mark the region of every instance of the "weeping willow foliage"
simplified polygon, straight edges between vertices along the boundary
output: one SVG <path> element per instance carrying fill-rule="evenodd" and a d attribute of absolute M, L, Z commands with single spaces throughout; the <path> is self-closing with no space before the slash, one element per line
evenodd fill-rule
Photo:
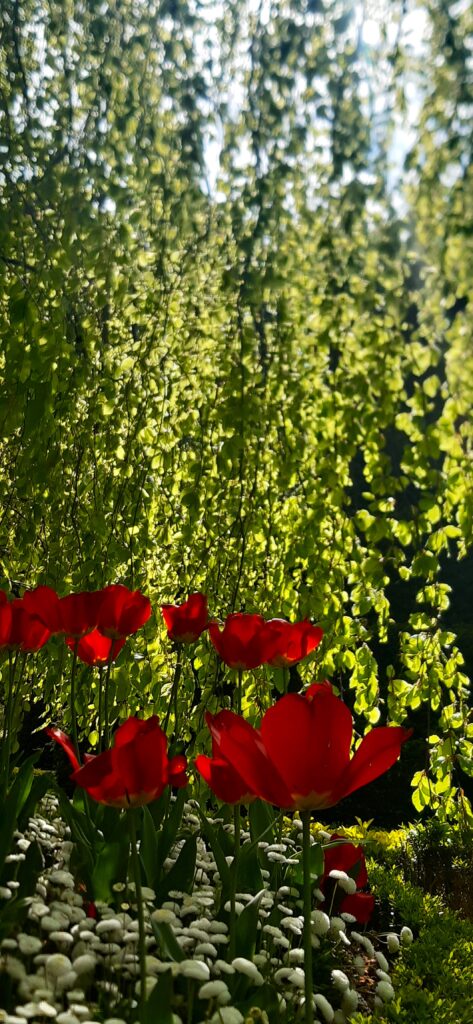
<path fill-rule="evenodd" d="M 466 4 L 441 2 L 360 6 L 340 0 L 238 0 L 206 5 L 190 0 L 14 0 L 0 7 L 0 274 L 1 574 L 10 592 L 45 582 L 64 591 L 118 581 L 149 591 L 155 608 L 202 588 L 215 615 L 240 609 L 317 620 L 326 632 L 314 660 L 299 669 L 303 681 L 329 676 L 345 693 L 363 730 L 381 720 L 410 721 L 426 739 L 425 765 L 414 776 L 413 805 L 434 808 L 443 816 L 472 814 L 462 787 L 471 771 L 473 727 L 463 649 L 449 623 L 450 567 L 470 553 L 473 527 L 472 438 L 473 357 L 472 353 L 473 209 L 471 138 L 473 91 L 473 14 Z M 174 663 L 158 615 L 114 671 L 117 712 L 166 706 Z M 195 698 L 189 728 L 199 744 L 204 704 L 222 700 L 214 655 L 201 643 L 182 689 L 182 702 Z M 59 647 L 36 661 L 24 693 L 41 695 L 52 713 L 67 705 L 66 655 Z M 247 714 L 254 715 L 280 681 L 261 670 L 247 680 Z M 86 733 L 93 722 L 94 692 L 86 669 L 78 705 Z"/>

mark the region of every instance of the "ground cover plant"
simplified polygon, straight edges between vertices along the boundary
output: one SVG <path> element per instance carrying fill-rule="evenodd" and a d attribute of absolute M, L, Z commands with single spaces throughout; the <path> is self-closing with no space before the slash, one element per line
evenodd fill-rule
<path fill-rule="evenodd" d="M 471 138 L 473 15 L 464 0 L 353 2 L 349 0 L 11 0 L 0 13 L 0 1019 L 138 1024 L 258 1021 L 458 1020 L 466 1012 L 472 834 L 472 355 Z M 419 881 L 432 899 L 410 887 Z"/>

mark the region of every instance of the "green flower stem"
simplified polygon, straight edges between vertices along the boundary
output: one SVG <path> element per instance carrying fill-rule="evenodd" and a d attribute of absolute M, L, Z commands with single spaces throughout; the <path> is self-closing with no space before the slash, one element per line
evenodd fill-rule
<path fill-rule="evenodd" d="M 108 749 L 110 745 L 110 735 L 109 712 L 109 687 L 112 663 L 111 659 L 108 660 L 106 672 L 104 694 L 104 718 L 103 741 L 103 745 L 104 749 Z"/>
<path fill-rule="evenodd" d="M 127 810 L 131 844 L 132 865 L 135 887 L 136 900 L 138 913 L 139 935 L 139 943 L 138 947 L 140 971 L 140 1018 L 142 1013 L 146 1000 L 146 956 L 145 933 L 144 905 L 143 903 L 141 881 L 141 871 L 138 851 L 135 813 L 135 809 L 131 808 Z"/>
<path fill-rule="evenodd" d="M 70 688 L 71 708 L 71 727 L 73 743 L 78 761 L 81 761 L 78 739 L 77 723 L 77 719 L 75 703 L 75 682 L 77 662 L 77 656 L 79 641 L 77 638 L 73 648 L 73 660 L 72 664 Z"/>
<path fill-rule="evenodd" d="M 9 769 L 11 740 L 11 725 L 13 698 L 14 678 L 16 663 L 16 657 L 14 660 L 11 650 L 8 654 L 9 663 L 8 680 L 8 688 L 7 697 L 4 714 L 3 737 L 1 752 L 1 787 L 4 795 L 8 789 Z"/>
<path fill-rule="evenodd" d="M 103 669 L 101 665 L 99 665 L 99 679 L 98 702 L 98 753 L 100 754 L 102 750 L 102 703 L 103 681 Z"/>
<path fill-rule="evenodd" d="M 236 712 L 239 716 L 241 714 L 242 700 L 242 669 L 238 669 L 237 688 L 237 703 Z"/>
<path fill-rule="evenodd" d="M 240 809 L 240 804 L 236 803 L 233 808 L 234 830 L 234 855 L 231 874 L 230 913 L 229 961 L 230 961 L 236 956 L 236 897 L 237 881 L 240 847 L 241 818 Z"/>
<path fill-rule="evenodd" d="M 311 925 L 312 897 L 311 862 L 310 853 L 311 845 L 310 822 L 311 816 L 310 811 L 302 811 L 301 816 L 303 827 L 303 902 L 304 924 L 303 934 L 304 954 L 305 988 L 305 1024 L 313 1024 L 314 1018 L 312 1001 L 313 987 Z"/>
<path fill-rule="evenodd" d="M 172 708 L 174 707 L 175 722 L 175 733 L 177 733 L 178 721 L 178 686 L 180 679 L 182 670 L 181 649 L 180 645 L 176 645 L 176 662 L 170 697 L 168 706 L 163 726 L 162 727 L 164 732 L 166 733 Z"/>

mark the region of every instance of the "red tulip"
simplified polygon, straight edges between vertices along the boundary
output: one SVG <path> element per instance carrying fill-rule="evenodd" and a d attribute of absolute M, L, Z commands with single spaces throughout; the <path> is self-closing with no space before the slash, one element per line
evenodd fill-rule
<path fill-rule="evenodd" d="M 0 590 L 0 648 L 5 647 L 10 636 L 12 619 L 12 610 L 6 594 L 3 590 Z"/>
<path fill-rule="evenodd" d="M 248 787 L 235 768 L 226 761 L 220 754 L 219 740 L 220 730 L 224 721 L 227 713 L 224 709 L 215 716 L 207 712 L 205 718 L 212 736 L 212 758 L 200 754 L 195 761 L 196 768 L 220 801 L 230 804 L 241 802 L 247 803 L 255 798 L 255 794 L 249 792 Z"/>
<path fill-rule="evenodd" d="M 167 629 L 168 635 L 175 643 L 194 643 L 208 626 L 208 619 L 207 597 L 199 591 L 190 595 L 188 599 L 180 605 L 166 604 L 160 607 Z"/>
<path fill-rule="evenodd" d="M 87 758 L 83 767 L 79 765 L 72 742 L 61 730 L 50 728 L 46 730 L 49 736 L 59 742 L 65 751 L 74 769 L 71 777 L 75 783 L 85 789 L 91 798 L 106 805 L 127 809 L 149 803 L 158 798 L 168 784 L 181 788 L 187 784 L 186 769 L 186 758 L 180 755 L 169 760 L 167 754 L 167 740 L 156 715 L 146 720 L 131 717 L 120 726 L 115 734 L 114 747 L 97 756 Z"/>
<path fill-rule="evenodd" d="M 119 584 L 114 584 L 105 588 L 101 593 L 101 600 L 96 625 L 102 634 L 112 639 L 122 639 L 138 631 L 147 621 L 151 614 L 150 600 L 139 591 L 130 591 L 126 586 Z"/>
<path fill-rule="evenodd" d="M 268 621 L 267 625 L 273 633 L 276 639 L 276 651 L 269 660 L 269 664 L 275 667 L 286 668 L 297 663 L 311 654 L 321 641 L 324 632 L 319 626 L 314 626 L 307 620 L 291 623 L 283 619 L 275 618 Z"/>
<path fill-rule="evenodd" d="M 7 607 L 2 603 L 0 607 L 0 613 L 9 607 L 10 621 L 10 628 L 7 634 L 4 630 L 1 646 L 11 650 L 20 650 L 26 653 L 35 652 L 44 646 L 51 634 L 47 628 L 36 618 L 30 615 L 25 608 L 23 600 L 15 599 Z M 4 626 L 8 618 L 4 618 Z"/>
<path fill-rule="evenodd" d="M 99 630 L 96 629 L 91 632 L 77 641 L 74 637 L 66 637 L 66 643 L 73 651 L 77 644 L 77 654 L 80 660 L 89 665 L 102 665 L 114 661 L 117 657 L 124 645 L 126 641 L 125 639 L 113 640 L 101 634 Z"/>
<path fill-rule="evenodd" d="M 368 886 L 368 878 L 363 848 L 344 840 L 338 845 L 324 849 L 324 874 L 319 886 L 326 896 L 327 902 L 331 903 L 336 881 L 329 877 L 331 871 L 336 870 L 343 871 L 355 880 L 358 891 Z M 340 887 L 337 891 L 338 899 L 336 905 L 336 912 L 353 914 L 359 924 L 367 924 L 373 912 L 375 902 L 373 894 L 360 891 L 350 894 L 344 893 Z M 336 833 L 329 838 L 331 842 L 344 839 Z"/>
<path fill-rule="evenodd" d="M 350 755 L 353 727 L 353 719 L 348 707 L 332 693 L 330 685 L 325 683 L 312 686 L 309 698 L 295 694 L 287 694 L 266 712 L 258 730 L 230 711 L 217 723 L 219 755 L 231 766 L 237 769 L 250 792 L 273 804 L 302 811 L 332 807 L 350 793 L 373 780 L 390 768 L 399 757 L 401 745 L 411 735 L 411 731 L 398 727 L 382 727 L 373 729 L 364 738 L 351 759 Z"/>
<path fill-rule="evenodd" d="M 40 620 L 53 634 L 64 633 L 78 640 L 96 627 L 98 610 L 102 599 L 102 591 L 74 593 L 60 598 L 53 589 L 47 586 L 41 586 L 32 591 L 26 592 L 23 599 L 25 607 L 31 615 Z"/>
<path fill-rule="evenodd" d="M 277 634 L 268 628 L 268 624 L 262 616 L 256 614 L 234 613 L 227 616 L 222 631 L 215 620 L 209 623 L 209 632 L 212 643 L 220 657 L 229 667 L 240 670 L 247 669 L 253 669 L 268 662 L 277 649 Z"/>

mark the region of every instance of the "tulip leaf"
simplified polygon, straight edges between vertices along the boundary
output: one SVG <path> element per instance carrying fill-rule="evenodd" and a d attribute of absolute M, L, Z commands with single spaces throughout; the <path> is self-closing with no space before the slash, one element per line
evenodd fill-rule
<path fill-rule="evenodd" d="M 216 829 L 210 822 L 200 809 L 199 810 L 203 831 L 213 853 L 222 884 L 222 898 L 226 899 L 231 885 L 231 874 L 222 848 L 219 842 Z"/>
<path fill-rule="evenodd" d="M 140 1024 L 173 1024 L 174 1015 L 171 1009 L 172 989 L 172 975 L 170 969 L 161 974 L 154 988 L 146 1002 L 142 1010 L 140 1017 Z"/>
<path fill-rule="evenodd" d="M 318 843 L 313 843 L 310 849 L 310 866 L 311 882 L 313 886 L 323 874 L 324 866 L 324 858 L 322 845 Z M 303 885 L 303 856 L 301 852 L 297 863 L 290 866 L 286 876 L 286 882 L 290 881 L 291 884 Z"/>
<path fill-rule="evenodd" d="M 20 813 L 29 796 L 33 781 L 33 766 L 40 753 L 36 753 L 21 766 L 3 802 L 2 815 L 2 823 L 0 831 L 0 871 L 2 870 L 5 858 L 9 854 L 14 833 Z"/>
<path fill-rule="evenodd" d="M 24 860 L 20 865 L 17 876 L 17 880 L 19 883 L 19 890 L 22 898 L 26 898 L 34 894 L 38 877 L 44 869 L 44 860 L 42 851 L 40 845 L 34 840 L 27 849 Z"/>
<path fill-rule="evenodd" d="M 254 843 L 260 840 L 263 834 L 268 837 L 268 841 L 273 842 L 275 838 L 274 824 L 276 816 L 272 808 L 261 800 L 257 799 L 249 805 L 249 821 L 251 838 Z"/>
<path fill-rule="evenodd" d="M 186 790 L 180 789 L 175 800 L 170 806 L 170 812 L 160 833 L 159 838 L 159 861 L 161 869 L 176 839 L 177 833 L 182 820 L 183 809 L 186 798 Z"/>
<path fill-rule="evenodd" d="M 195 835 L 191 835 L 186 840 L 180 852 L 174 865 L 166 875 L 158 889 L 157 895 L 158 903 L 166 898 L 170 890 L 173 889 L 191 893 L 194 877 L 197 852 L 197 840 Z"/>
<path fill-rule="evenodd" d="M 258 848 L 256 843 L 245 843 L 241 848 L 237 868 L 237 890 L 243 892 L 259 892 L 263 887 L 263 879 L 258 858 Z"/>
<path fill-rule="evenodd" d="M 245 907 L 237 919 L 236 928 L 236 955 L 245 957 L 251 961 L 255 951 L 259 919 L 259 906 L 265 890 L 262 888 Z"/>
<path fill-rule="evenodd" d="M 108 842 L 103 844 L 95 853 L 95 861 L 91 875 L 91 893 L 94 901 L 99 900 L 106 902 L 110 902 L 113 896 L 113 885 L 117 882 L 126 880 L 129 850 L 128 837 L 126 836 L 125 841 L 112 843 Z"/>
<path fill-rule="evenodd" d="M 151 922 L 155 937 L 162 951 L 167 953 L 174 961 L 179 962 L 185 959 L 185 955 L 178 942 L 170 926 L 165 922 L 159 922 L 151 918 Z"/>
<path fill-rule="evenodd" d="M 151 814 L 147 806 L 143 807 L 142 829 L 140 849 L 140 855 L 144 868 L 146 880 L 149 887 L 156 889 L 158 883 L 160 870 L 159 845 L 154 822 Z"/>

